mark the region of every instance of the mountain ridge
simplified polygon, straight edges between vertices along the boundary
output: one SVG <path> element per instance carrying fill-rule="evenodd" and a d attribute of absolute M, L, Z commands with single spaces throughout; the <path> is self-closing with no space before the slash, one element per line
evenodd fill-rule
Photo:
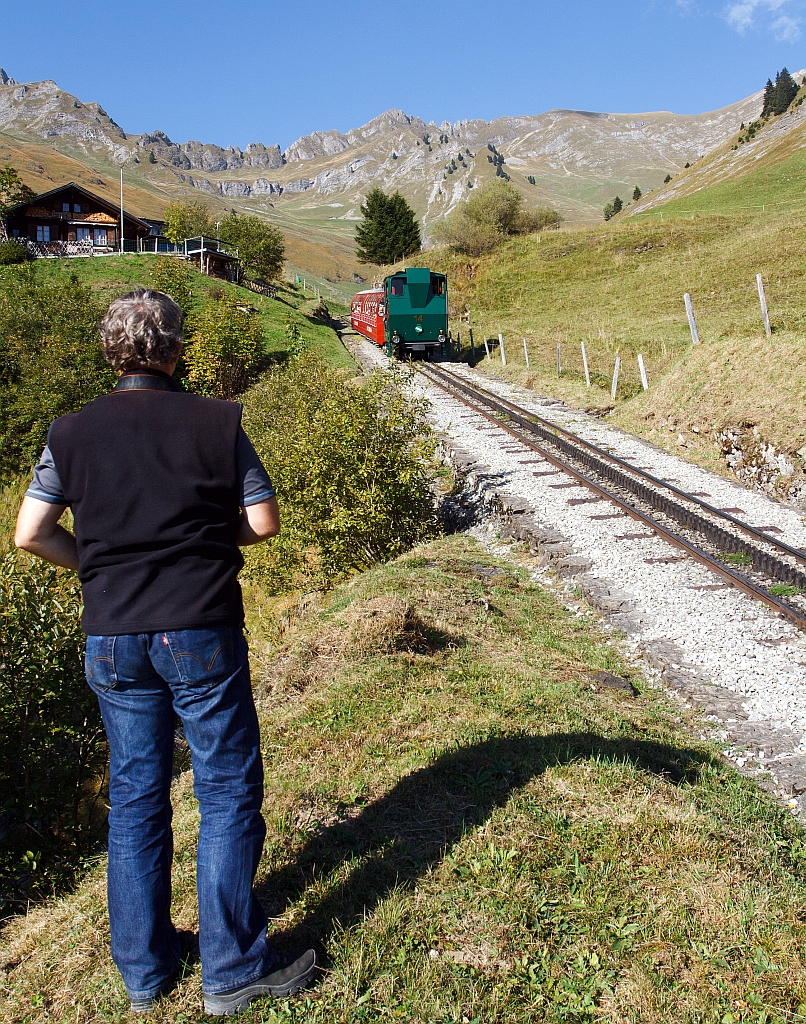
<path fill-rule="evenodd" d="M 330 249 L 333 273 L 349 278 L 356 269 L 352 222 L 360 217 L 360 206 L 371 187 L 402 192 L 420 217 L 426 243 L 432 226 L 468 197 L 472 188 L 502 174 L 523 193 L 526 206 L 549 205 L 559 210 L 569 225 L 600 222 L 602 206 L 618 192 L 626 197 L 637 183 L 645 193 L 661 185 L 667 172 L 677 176 L 687 164 L 725 143 L 743 123 L 759 115 L 761 91 L 720 110 L 684 116 L 665 111 L 628 114 L 558 109 L 539 114 L 503 115 L 490 121 L 469 118 L 437 124 L 393 107 L 349 131 L 323 130 L 303 135 L 285 148 L 253 141 L 243 148 L 191 140 L 176 143 L 162 130 L 129 134 L 96 102 L 85 103 L 50 80 L 20 84 L 0 68 L 0 139 L 21 146 L 47 147 L 107 178 L 122 164 L 126 181 L 156 203 L 202 195 L 214 212 L 232 209 L 259 214 L 318 249 Z M 31 186 L 36 168 L 18 168 Z M 31 163 L 43 168 L 41 156 Z"/>

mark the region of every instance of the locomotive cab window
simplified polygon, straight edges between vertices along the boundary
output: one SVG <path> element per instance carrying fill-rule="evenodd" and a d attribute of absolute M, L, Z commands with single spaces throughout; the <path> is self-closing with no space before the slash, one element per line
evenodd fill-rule
<path fill-rule="evenodd" d="M 445 281 L 443 277 L 431 276 L 431 285 L 432 291 L 435 296 L 440 296 L 444 294 Z"/>
<path fill-rule="evenodd" d="M 394 296 L 403 296 L 404 294 L 405 278 L 399 277 L 401 278 L 393 278 L 391 282 L 391 294 Z"/>

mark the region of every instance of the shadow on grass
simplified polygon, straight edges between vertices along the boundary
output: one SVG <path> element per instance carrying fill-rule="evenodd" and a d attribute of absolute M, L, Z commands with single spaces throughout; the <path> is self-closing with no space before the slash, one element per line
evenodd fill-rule
<path fill-rule="evenodd" d="M 362 860 L 345 881 L 309 911 L 301 923 L 276 935 L 280 947 L 324 944 L 337 922 L 347 928 L 376 907 L 394 887 L 413 883 L 442 859 L 468 830 L 482 824 L 519 789 L 551 767 L 581 760 L 626 762 L 676 785 L 690 785 L 698 781 L 702 768 L 718 762 L 705 752 L 645 740 L 607 739 L 587 732 L 544 736 L 520 735 L 496 737 L 442 754 L 432 764 L 401 779 L 390 792 L 361 810 L 359 814 L 324 829 L 308 841 L 293 864 L 263 879 L 256 891 L 272 916 L 280 915 L 287 905 L 300 897 L 315 877 L 321 878 L 355 857 Z"/>

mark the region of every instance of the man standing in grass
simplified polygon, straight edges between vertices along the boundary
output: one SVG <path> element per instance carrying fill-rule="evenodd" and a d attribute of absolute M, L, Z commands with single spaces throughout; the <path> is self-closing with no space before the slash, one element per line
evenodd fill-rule
<path fill-rule="evenodd" d="M 51 424 L 46 448 L 19 513 L 14 543 L 54 564 L 77 570 L 82 586 L 87 680 L 98 698 L 110 748 L 108 896 L 113 958 L 123 977 L 133 1011 L 146 1013 L 177 977 L 185 951 L 170 916 L 172 844 L 170 795 L 175 715 L 179 716 L 192 753 L 195 791 L 202 812 L 196 865 L 204 1009 L 215 1016 L 236 1013 L 260 995 L 286 996 L 310 982 L 316 966 L 313 949 L 296 958 L 281 958 L 266 939 L 267 918 L 252 888 L 265 836 L 259 728 L 251 688 L 238 573 L 243 564 L 239 547 L 259 543 L 279 533 L 279 511 L 273 487 L 241 425 L 241 405 L 184 393 L 172 379 L 182 346 L 183 312 L 167 294 L 139 289 L 113 302 L 100 325 L 105 357 L 120 374 L 114 390 Z M 67 506 L 74 512 L 74 535 L 58 524 Z"/>

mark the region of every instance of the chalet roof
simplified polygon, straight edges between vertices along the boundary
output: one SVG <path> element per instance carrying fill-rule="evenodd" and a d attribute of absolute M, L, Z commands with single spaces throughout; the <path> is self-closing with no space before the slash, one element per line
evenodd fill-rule
<path fill-rule="evenodd" d="M 5 210 L 6 215 L 19 211 L 29 206 L 34 205 L 43 200 L 48 200 L 69 189 L 73 189 L 89 199 L 111 210 L 117 211 L 119 217 L 120 206 L 106 199 L 95 194 L 74 182 L 70 182 L 51 190 L 37 195 L 29 199 L 10 207 Z M 124 218 L 135 222 L 146 229 L 150 229 L 151 223 L 127 212 L 124 207 Z"/>

